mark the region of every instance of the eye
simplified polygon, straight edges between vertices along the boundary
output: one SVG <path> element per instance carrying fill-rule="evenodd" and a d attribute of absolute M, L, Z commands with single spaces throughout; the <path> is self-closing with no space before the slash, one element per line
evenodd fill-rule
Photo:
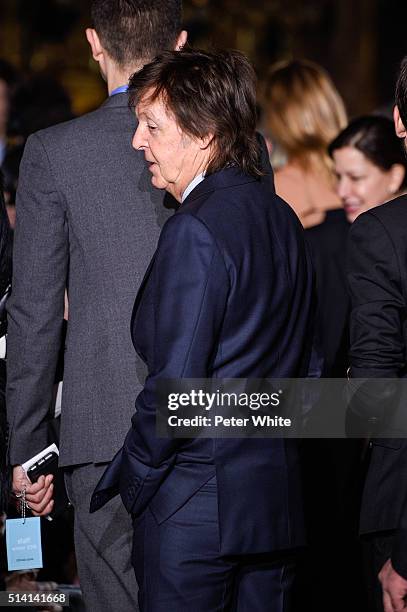
<path fill-rule="evenodd" d="M 147 126 L 150 132 L 152 132 L 156 130 L 157 128 L 158 127 L 150 124 L 147 124 Z"/>

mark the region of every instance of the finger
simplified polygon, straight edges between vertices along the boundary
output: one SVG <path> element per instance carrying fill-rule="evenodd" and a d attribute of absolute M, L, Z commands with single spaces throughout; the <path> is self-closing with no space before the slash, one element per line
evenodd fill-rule
<path fill-rule="evenodd" d="M 42 501 L 49 492 L 50 488 L 46 489 L 44 488 L 40 490 L 34 495 L 30 494 L 26 494 L 25 498 L 27 502 L 31 504 L 32 505 L 41 503 Z"/>
<path fill-rule="evenodd" d="M 41 475 L 36 482 L 37 483 L 31 483 L 30 486 L 34 486 L 37 484 L 38 484 L 43 487 L 47 487 L 52 481 L 54 476 L 52 475 L 54 474 L 48 474 L 46 475 Z"/>
<path fill-rule="evenodd" d="M 46 489 L 49 487 L 53 480 L 53 476 L 54 475 L 50 474 L 46 476 L 41 475 L 37 482 L 33 484 L 29 483 L 26 488 L 26 493 L 33 494 L 37 493 L 42 488 Z"/>
<path fill-rule="evenodd" d="M 390 597 L 387 591 L 384 591 L 383 594 L 383 602 L 384 612 L 394 612 Z"/>
<path fill-rule="evenodd" d="M 45 486 L 49 486 L 53 480 L 54 476 L 53 474 L 47 474 L 45 478 Z"/>
<path fill-rule="evenodd" d="M 399 596 L 394 596 L 390 593 L 390 599 L 394 612 L 401 612 L 406 609 L 405 608 L 405 603 L 403 598 Z"/>
<path fill-rule="evenodd" d="M 34 511 L 39 513 L 43 511 L 53 497 L 53 485 L 50 486 L 43 496 L 39 500 L 35 499 L 32 501 L 28 499 L 28 496 L 26 496 L 27 501 L 29 504 L 30 509 Z"/>
<path fill-rule="evenodd" d="M 43 510 L 48 504 L 53 497 L 53 485 L 50 485 L 50 486 L 40 498 L 33 501 L 29 501 L 29 508 L 37 512 L 42 512 Z"/>
<path fill-rule="evenodd" d="M 44 480 L 45 478 L 42 474 L 35 483 L 31 482 L 27 475 L 28 482 L 28 486 L 33 486 L 38 485 L 42 487 L 43 485 L 44 487 Z"/>
<path fill-rule="evenodd" d="M 43 500 L 45 496 L 50 490 L 54 488 L 54 486 L 52 483 L 47 487 L 43 487 L 40 489 L 37 488 L 33 490 L 31 489 L 27 489 L 25 496 L 26 500 L 30 503 L 38 504 L 39 503 Z"/>
<path fill-rule="evenodd" d="M 41 488 L 46 488 L 46 480 L 44 475 L 41 475 L 37 481 L 33 483 L 29 482 L 27 489 L 27 491 L 31 491 L 35 492 L 37 490 Z"/>
<path fill-rule="evenodd" d="M 26 492 L 30 492 L 34 493 L 38 491 L 39 489 L 44 488 L 45 488 L 45 480 L 44 476 L 41 476 L 38 480 L 38 481 L 34 483 L 28 482 L 26 489 Z"/>
<path fill-rule="evenodd" d="M 379 580 L 383 585 L 384 581 L 391 571 L 391 564 L 390 559 L 387 559 L 385 563 L 383 565 L 378 575 Z"/>
<path fill-rule="evenodd" d="M 13 585 L 14 590 L 29 591 L 37 591 L 37 585 L 36 581 L 29 580 L 25 578 L 22 578 L 20 582 L 17 584 Z"/>
<path fill-rule="evenodd" d="M 41 582 L 37 582 L 37 586 L 39 591 L 56 591 L 58 586 L 56 582 L 50 581 L 43 581 Z"/>
<path fill-rule="evenodd" d="M 47 506 L 46 505 L 45 509 L 40 512 L 34 511 L 32 509 L 32 514 L 35 516 L 46 516 L 51 513 L 54 505 L 54 500 L 51 500 Z"/>
<path fill-rule="evenodd" d="M 22 571 L 20 574 L 20 576 L 25 578 L 26 580 L 31 581 L 35 581 L 38 574 L 38 570 L 36 569 L 29 569 L 31 570 Z"/>
<path fill-rule="evenodd" d="M 384 566 L 379 573 L 378 575 L 378 579 L 382 586 L 383 587 L 385 576 L 387 572 L 386 573 Z"/>

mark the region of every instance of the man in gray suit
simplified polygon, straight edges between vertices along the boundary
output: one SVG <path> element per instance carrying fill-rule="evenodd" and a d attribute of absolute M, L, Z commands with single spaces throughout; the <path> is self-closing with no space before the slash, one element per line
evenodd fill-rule
<path fill-rule="evenodd" d="M 13 491 L 20 492 L 26 486 L 26 499 L 35 514 L 46 515 L 53 509 L 53 486 L 50 474 L 32 486 L 26 479 L 21 464 L 50 444 L 49 424 L 54 382 L 64 311 L 64 293 L 67 288 L 69 304 L 69 319 L 66 343 L 60 443 L 60 465 L 66 468 L 67 491 L 75 509 L 75 541 L 79 575 L 87 609 L 91 612 L 134 611 L 137 607 L 137 589 L 131 565 L 131 520 L 118 498 L 96 515 L 89 515 L 90 495 L 104 470 L 122 444 L 134 410 L 134 401 L 143 381 L 143 372 L 131 343 L 130 320 L 134 298 L 154 249 L 166 215 L 161 192 L 151 187 L 151 178 L 142 153 L 134 152 L 131 144 L 136 125 L 135 115 L 127 108 L 126 84 L 130 75 L 165 48 L 176 48 L 185 43 L 186 33 L 180 31 L 181 0 L 94 0 L 92 8 L 93 28 L 86 31 L 87 38 L 108 88 L 109 98 L 98 110 L 75 120 L 39 132 L 28 138 L 21 167 L 17 204 L 17 225 L 15 238 L 13 292 L 9 305 L 8 366 L 7 406 L 10 429 L 9 460 L 13 467 Z"/>

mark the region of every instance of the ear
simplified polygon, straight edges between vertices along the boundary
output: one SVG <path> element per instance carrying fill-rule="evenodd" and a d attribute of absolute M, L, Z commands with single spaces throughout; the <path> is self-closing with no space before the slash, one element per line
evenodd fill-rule
<path fill-rule="evenodd" d="M 208 133 L 208 134 L 201 138 L 199 138 L 199 145 L 200 149 L 204 150 L 209 148 L 212 145 L 214 137 L 213 133 Z"/>
<path fill-rule="evenodd" d="M 98 35 L 95 29 L 87 28 L 86 31 L 86 37 L 91 48 L 92 54 L 95 61 L 100 62 L 103 58 L 104 51 L 102 46 Z"/>
<path fill-rule="evenodd" d="M 174 50 L 177 51 L 181 50 L 185 45 L 187 41 L 188 34 L 187 31 L 183 30 L 182 30 L 178 37 L 175 45 Z"/>
<path fill-rule="evenodd" d="M 396 133 L 399 138 L 406 138 L 407 134 L 406 129 L 402 121 L 397 104 L 394 108 L 393 115 Z"/>
<path fill-rule="evenodd" d="M 401 164 L 393 164 L 389 171 L 390 173 L 390 179 L 389 188 L 390 192 L 394 195 L 399 191 L 405 176 L 405 167 Z"/>

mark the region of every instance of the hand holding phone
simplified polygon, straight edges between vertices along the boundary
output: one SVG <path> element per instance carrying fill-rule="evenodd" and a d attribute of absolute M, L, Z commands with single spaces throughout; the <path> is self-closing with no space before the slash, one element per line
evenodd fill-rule
<path fill-rule="evenodd" d="M 49 504 L 51 499 L 53 499 L 53 504 L 50 512 L 47 517 L 50 521 L 66 509 L 70 504 L 66 492 L 63 471 L 58 468 L 58 464 L 59 454 L 56 445 L 52 445 L 43 451 L 24 464 L 27 476 L 32 484 L 36 483 L 44 485 L 39 489 L 38 492 L 44 487 L 48 489 L 43 500 L 43 510 Z M 30 504 L 30 499 L 26 499 Z M 36 502 L 41 500 L 35 499 Z"/>
<path fill-rule="evenodd" d="M 15 495 L 20 496 L 21 492 L 25 489 L 26 493 L 26 502 L 28 503 L 33 514 L 40 516 L 46 516 L 52 511 L 54 503 L 52 499 L 53 497 L 53 488 L 52 481 L 54 477 L 52 474 L 46 477 L 43 476 L 39 478 L 38 482 L 32 484 L 29 479 L 22 465 L 13 467 L 13 481 L 12 488 Z"/>

